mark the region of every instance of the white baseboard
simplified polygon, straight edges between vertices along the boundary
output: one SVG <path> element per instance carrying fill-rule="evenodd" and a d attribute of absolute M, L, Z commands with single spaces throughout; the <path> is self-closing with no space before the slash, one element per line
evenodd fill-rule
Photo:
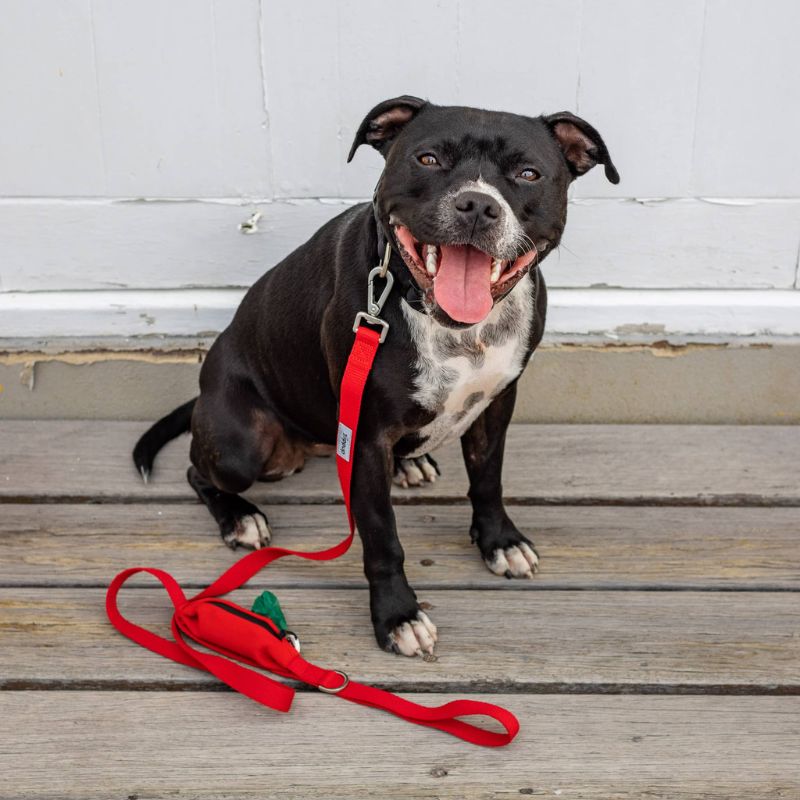
<path fill-rule="evenodd" d="M 550 339 L 597 335 L 619 340 L 659 339 L 672 336 L 725 337 L 779 337 L 800 335 L 800 290 L 659 290 L 555 289 L 549 291 L 547 330 Z M 13 292 L 0 293 L 0 339 L 63 337 L 136 336 L 210 336 L 226 327 L 245 291 L 238 289 L 162 289 L 136 290 Z"/>

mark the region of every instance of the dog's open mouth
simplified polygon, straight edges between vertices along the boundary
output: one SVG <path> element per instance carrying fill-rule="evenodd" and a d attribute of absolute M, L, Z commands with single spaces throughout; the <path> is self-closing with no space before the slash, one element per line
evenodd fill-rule
<path fill-rule="evenodd" d="M 495 299 L 505 293 L 525 274 L 536 259 L 537 253 L 535 247 L 512 261 L 499 259 L 470 245 L 436 244 L 425 244 L 416 239 L 408 228 L 402 225 L 394 225 L 393 229 L 402 256 L 422 291 L 432 290 L 436 302 L 449 317 L 458 322 L 473 324 L 484 320 L 491 310 Z"/>

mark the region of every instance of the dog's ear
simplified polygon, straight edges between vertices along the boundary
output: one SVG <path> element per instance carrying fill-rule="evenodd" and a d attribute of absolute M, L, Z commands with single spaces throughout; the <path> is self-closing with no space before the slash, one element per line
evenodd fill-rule
<path fill-rule="evenodd" d="M 385 157 L 391 143 L 404 126 L 410 121 L 428 101 L 413 96 L 401 96 L 383 102 L 374 107 L 364 119 L 357 132 L 347 159 L 348 163 L 351 161 L 358 147 L 365 143 L 371 145 Z"/>
<path fill-rule="evenodd" d="M 582 119 L 566 111 L 542 117 L 562 150 L 573 178 L 583 175 L 598 163 L 604 165 L 606 178 L 613 184 L 618 184 L 620 178 L 601 136 L 595 128 Z"/>

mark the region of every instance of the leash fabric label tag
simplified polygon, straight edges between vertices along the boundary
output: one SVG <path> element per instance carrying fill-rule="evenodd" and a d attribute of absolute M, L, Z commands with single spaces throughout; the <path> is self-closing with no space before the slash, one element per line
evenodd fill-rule
<path fill-rule="evenodd" d="M 352 429 L 341 422 L 339 424 L 337 438 L 337 455 L 349 463 L 350 457 L 352 437 Z"/>

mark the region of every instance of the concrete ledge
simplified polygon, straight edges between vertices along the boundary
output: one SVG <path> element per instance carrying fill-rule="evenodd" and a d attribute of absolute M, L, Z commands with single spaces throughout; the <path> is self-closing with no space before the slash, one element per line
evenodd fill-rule
<path fill-rule="evenodd" d="M 641 341 L 622 344 L 601 339 L 577 338 L 567 343 L 550 341 L 540 348 L 522 379 L 516 418 L 519 422 L 576 423 L 689 423 L 784 424 L 800 423 L 800 339 L 674 342 Z M 0 345 L 0 418 L 123 419 L 154 419 L 196 394 L 198 371 L 211 339 L 153 339 L 18 341 Z"/>

